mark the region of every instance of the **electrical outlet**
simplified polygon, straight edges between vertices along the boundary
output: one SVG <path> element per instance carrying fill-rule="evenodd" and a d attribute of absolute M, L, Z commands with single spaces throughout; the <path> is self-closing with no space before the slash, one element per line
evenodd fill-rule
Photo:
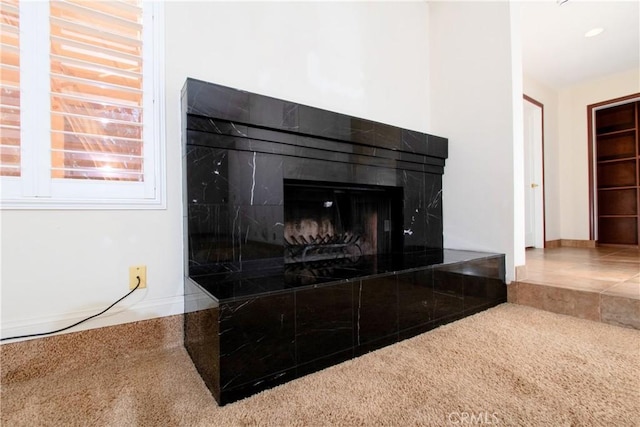
<path fill-rule="evenodd" d="M 138 289 L 146 288 L 147 283 L 146 270 L 146 266 L 142 265 L 143 266 L 133 266 L 129 267 L 129 289 L 134 289 L 138 283 L 137 277 L 140 277 L 140 285 Z"/>

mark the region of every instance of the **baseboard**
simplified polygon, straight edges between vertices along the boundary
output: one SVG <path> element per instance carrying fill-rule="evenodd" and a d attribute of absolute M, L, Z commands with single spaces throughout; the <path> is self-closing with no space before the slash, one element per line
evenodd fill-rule
<path fill-rule="evenodd" d="M 522 280 L 526 277 L 527 270 L 526 265 L 522 265 L 520 266 L 516 266 L 515 269 L 515 280 L 516 282 Z"/>
<path fill-rule="evenodd" d="M 0 346 L 0 354 L 2 361 L 1 384 L 15 383 L 52 374 L 59 375 L 103 363 L 120 363 L 136 355 L 152 353 L 183 345 L 183 315 L 174 315 L 118 325 L 5 344 Z"/>
<path fill-rule="evenodd" d="M 559 239 L 557 239 L 555 240 L 546 241 L 545 244 L 545 249 L 551 249 L 560 248 L 561 246 L 561 240 Z"/>
<path fill-rule="evenodd" d="M 594 240 L 581 240 L 565 239 L 561 239 L 561 247 L 585 248 L 595 248 L 596 246 L 596 241 Z"/>
<path fill-rule="evenodd" d="M 582 248 L 596 248 L 596 240 L 587 240 L 565 239 L 556 239 L 558 240 L 553 240 L 545 242 L 545 248 L 550 249 L 563 247 Z"/>
<path fill-rule="evenodd" d="M 181 315 L 184 311 L 184 297 L 182 295 L 172 297 L 137 301 L 132 305 L 125 300 L 104 314 L 62 333 L 63 334 L 118 325 L 174 315 Z M 77 311 L 54 317 L 45 317 L 7 321 L 2 322 L 2 338 L 47 332 L 63 328 L 102 311 L 106 307 L 97 307 L 87 310 Z M 19 339 L 11 342 L 21 341 L 25 339 Z"/>

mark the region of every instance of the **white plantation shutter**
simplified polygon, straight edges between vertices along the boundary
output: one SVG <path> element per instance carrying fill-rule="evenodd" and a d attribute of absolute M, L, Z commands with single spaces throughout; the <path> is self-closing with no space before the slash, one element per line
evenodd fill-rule
<path fill-rule="evenodd" d="M 0 131 L 0 176 L 20 176 L 20 92 L 19 17 L 18 0 L 1 0 L 0 5 Z"/>
<path fill-rule="evenodd" d="M 50 6 L 51 70 L 52 178 L 112 179 L 134 181 L 143 181 L 143 141 L 142 8 L 138 1 L 124 2 L 51 1 Z"/>
<path fill-rule="evenodd" d="M 160 95 L 158 29 L 152 20 L 159 6 L 155 3 L 131 0 L 90 1 L 86 0 L 53 0 L 47 3 L 26 1 L 20 2 L 20 22 L 23 38 L 21 81 L 23 93 L 22 124 L 22 193 L 16 199 L 21 203 L 30 198 L 46 204 L 67 203 L 86 206 L 86 201 L 99 207 L 113 202 L 126 204 L 157 205 L 163 201 L 158 186 L 160 157 L 162 150 L 159 128 L 160 104 L 153 98 Z"/>

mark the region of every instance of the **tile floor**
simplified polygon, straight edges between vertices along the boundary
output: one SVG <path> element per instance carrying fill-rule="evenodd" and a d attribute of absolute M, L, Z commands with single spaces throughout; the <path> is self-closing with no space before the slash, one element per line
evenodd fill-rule
<path fill-rule="evenodd" d="M 600 247 L 596 248 L 573 248 L 564 247 L 551 249 L 527 249 L 526 254 L 526 266 L 519 269 L 516 281 L 509 285 L 509 301 L 567 315 L 633 328 L 640 329 L 640 250 L 633 248 Z"/>

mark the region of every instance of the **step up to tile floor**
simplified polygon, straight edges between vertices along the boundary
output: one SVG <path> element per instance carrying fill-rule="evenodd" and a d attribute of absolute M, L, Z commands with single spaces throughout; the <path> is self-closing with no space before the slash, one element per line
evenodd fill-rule
<path fill-rule="evenodd" d="M 529 249 L 526 253 L 526 266 L 518 270 L 517 279 L 508 286 L 508 301 L 557 313 L 631 328 L 640 329 L 640 250 L 633 248 L 599 248 L 575 248 Z"/>

